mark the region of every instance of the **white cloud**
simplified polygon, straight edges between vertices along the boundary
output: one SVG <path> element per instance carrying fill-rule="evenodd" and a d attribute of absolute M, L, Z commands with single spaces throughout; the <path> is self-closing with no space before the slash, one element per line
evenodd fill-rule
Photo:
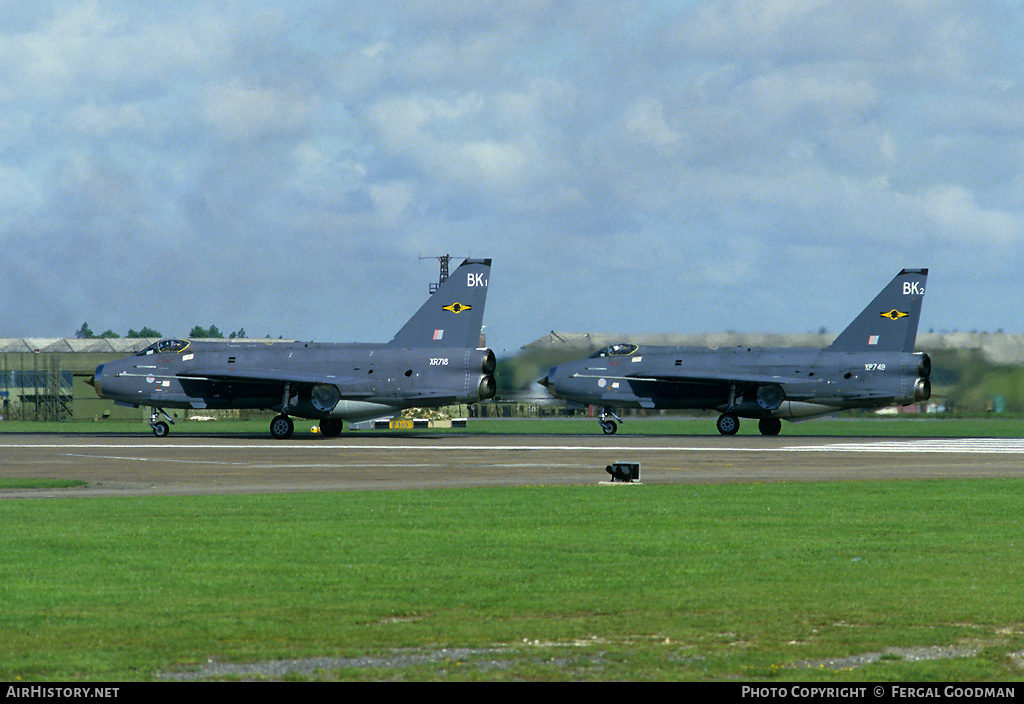
<path fill-rule="evenodd" d="M 212 72 L 229 61 L 234 31 L 229 17 L 219 17 L 203 10 L 163 17 L 149 13 L 135 4 L 102 3 L 92 1 L 57 3 L 51 16 L 45 16 L 45 7 L 40 3 L 41 20 L 28 29 L 0 35 L 0 58 L 5 68 L 0 81 L 0 95 L 8 99 L 82 99 L 87 96 L 97 101 L 128 92 L 160 92 L 190 76 Z"/>
<path fill-rule="evenodd" d="M 319 106 L 318 98 L 307 94 L 295 87 L 284 89 L 248 85 L 236 78 L 224 84 L 208 89 L 203 98 L 201 110 L 204 121 L 219 132 L 226 139 L 239 142 L 251 142 L 267 137 L 288 133 L 296 134 L 306 127 Z"/>
<path fill-rule="evenodd" d="M 520 188 L 528 184 L 535 171 L 542 172 L 545 159 L 529 140 L 494 127 L 489 114 L 491 107 L 482 96 L 471 94 L 451 100 L 413 96 L 395 96 L 378 101 L 367 111 L 368 121 L 378 135 L 380 147 L 397 158 L 412 161 L 429 176 L 446 179 L 461 188 L 497 192 Z"/>
<path fill-rule="evenodd" d="M 635 104 L 627 110 L 625 117 L 625 129 L 635 134 L 642 141 L 653 146 L 666 153 L 671 153 L 674 146 L 682 139 L 681 135 L 674 131 L 665 121 L 664 108 L 660 101 L 653 99 L 645 99 Z"/>
<path fill-rule="evenodd" d="M 1003 248 L 1020 243 L 1024 227 L 1021 213 L 1007 213 L 980 207 L 971 193 L 959 185 L 944 184 L 930 189 L 920 197 L 921 211 L 937 225 L 944 239 L 961 241 L 975 245 Z"/>
<path fill-rule="evenodd" d="M 369 194 L 383 222 L 394 224 L 398 224 L 401 220 L 414 200 L 415 192 L 413 184 L 403 181 L 395 181 L 391 182 L 372 184 L 369 188 Z"/>
<path fill-rule="evenodd" d="M 45 202 L 45 195 L 39 188 L 39 184 L 35 175 L 24 172 L 17 168 L 11 168 L 0 165 L 0 241 L 3 241 L 3 235 L 17 220 L 24 221 L 36 216 Z"/>
<path fill-rule="evenodd" d="M 141 134 L 148 131 L 153 115 L 149 114 L 145 106 L 135 103 L 127 103 L 116 105 L 99 105 L 92 100 L 69 110 L 65 124 L 67 128 L 90 138 L 104 138 L 120 132 L 133 132 Z"/>
<path fill-rule="evenodd" d="M 518 312 L 489 301 L 491 333 L 498 334 L 505 311 L 516 321 L 507 343 L 512 347 L 563 323 L 622 330 L 634 306 L 591 295 L 610 281 L 627 281 L 641 298 L 669 289 L 688 305 L 656 305 L 643 324 L 670 329 L 744 328 L 767 319 L 760 292 L 777 283 L 778 272 L 798 269 L 810 287 L 827 279 L 830 260 L 865 277 L 893 264 L 957 271 L 978 264 L 1009 268 L 1022 257 L 1024 80 L 1019 44 L 1024 10 L 998 0 L 867 0 L 861 4 L 804 0 L 707 0 L 659 3 L 422 1 L 367 5 L 310 0 L 148 5 L 123 1 L 74 0 L 11 8 L 0 34 L 0 179 L 0 238 L 23 270 L 53 272 L 88 292 L 111 263 L 59 257 L 83 236 L 95 245 L 84 257 L 105 256 L 104 242 L 157 252 L 162 274 L 221 281 L 225 269 L 275 282 L 252 294 L 252 320 L 210 320 L 222 327 L 275 331 L 273 292 L 304 276 L 333 283 L 388 258 L 453 252 L 494 257 L 497 271 L 517 279 Z M 394 330 L 362 331 L 356 312 L 326 320 L 309 305 L 289 310 L 292 333 L 341 340 L 351 325 L 362 339 L 379 339 Z M 28 330 L 47 321 L 47 311 L 27 303 L 0 334 L 70 334 L 74 330 Z M 1024 329 L 1024 312 L 1005 311 L 989 328 Z M 146 287 L 156 266 L 141 267 L 126 289 Z M 135 318 L 92 325 L 119 328 L 160 322 Z M 123 309 L 146 315 L 145 302 L 126 295 Z M 98 297 L 67 304 L 85 310 L 104 306 Z M 985 326 L 973 310 L 943 311 Z M 701 309 L 736 317 L 707 319 Z M 186 315 L 170 305 L 161 315 Z"/>

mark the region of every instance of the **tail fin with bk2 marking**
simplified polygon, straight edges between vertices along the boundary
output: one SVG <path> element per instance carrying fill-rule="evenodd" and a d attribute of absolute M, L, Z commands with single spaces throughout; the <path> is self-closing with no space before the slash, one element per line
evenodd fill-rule
<path fill-rule="evenodd" d="M 833 342 L 829 350 L 844 352 L 869 352 L 873 351 L 900 352 L 913 352 L 918 328 L 928 269 L 903 269 L 892 280 L 860 314 Z"/>

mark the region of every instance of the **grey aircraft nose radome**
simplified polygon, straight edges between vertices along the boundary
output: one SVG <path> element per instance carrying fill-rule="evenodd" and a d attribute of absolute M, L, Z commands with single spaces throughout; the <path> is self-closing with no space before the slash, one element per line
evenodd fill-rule
<path fill-rule="evenodd" d="M 216 409 L 270 409 L 280 412 L 270 423 L 271 436 L 280 440 L 292 436 L 294 417 L 318 419 L 324 436 L 338 436 L 344 420 L 359 421 L 393 415 L 404 408 L 470 404 L 495 396 L 495 355 L 481 345 L 481 328 L 492 260 L 467 259 L 448 277 L 388 343 L 316 343 L 239 340 L 220 342 L 164 338 L 134 356 L 98 366 L 91 382 L 99 395 L 124 405 L 152 407 L 150 425 L 158 437 L 169 433 L 167 408 Z"/>
<path fill-rule="evenodd" d="M 557 365 L 540 381 L 552 396 L 580 404 L 591 404 L 602 408 L 600 421 L 605 433 L 614 434 L 621 419 L 614 410 L 620 408 L 719 410 L 718 431 L 726 436 L 738 432 L 740 417 L 758 419 L 760 433 L 773 436 L 781 431 L 781 419 L 793 420 L 823 415 L 850 408 L 876 408 L 920 402 L 930 398 L 930 359 L 914 349 L 928 269 L 903 269 L 829 346 L 823 349 L 737 347 L 724 349 L 638 345 L 624 342 L 603 349 L 584 359 Z"/>

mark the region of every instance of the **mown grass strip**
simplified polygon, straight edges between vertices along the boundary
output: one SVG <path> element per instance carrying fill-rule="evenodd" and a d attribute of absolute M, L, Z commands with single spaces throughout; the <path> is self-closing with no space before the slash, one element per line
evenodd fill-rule
<path fill-rule="evenodd" d="M 786 436 L 967 437 L 1024 437 L 1024 418 L 1013 416 L 970 418 L 940 416 L 862 417 L 848 417 L 815 419 L 798 423 L 784 423 L 782 433 Z M 596 419 L 576 418 L 497 419 L 470 419 L 466 429 L 368 430 L 351 431 L 346 424 L 345 434 L 368 435 L 427 434 L 568 434 L 604 435 Z M 121 421 L 41 422 L 0 422 L 0 433 L 81 433 L 151 435 L 147 423 Z M 625 435 L 718 435 L 713 415 L 702 417 L 629 417 L 619 426 L 618 433 Z M 248 434 L 263 437 L 269 436 L 269 420 L 221 420 L 206 422 L 181 421 L 172 427 L 171 435 Z M 316 421 L 295 419 L 295 436 L 309 435 L 317 425 Z M 759 435 L 756 420 L 741 419 L 740 435 Z"/>
<path fill-rule="evenodd" d="M 82 487 L 87 485 L 86 481 L 78 480 L 50 479 L 44 478 L 6 478 L 0 477 L 0 490 L 5 489 L 40 489 L 69 488 Z"/>
<path fill-rule="evenodd" d="M 1001 480 L 687 486 L 520 488 L 237 496 L 157 497 L 0 502 L 5 547 L 0 556 L 0 680 L 131 680 L 217 661 L 252 662 L 310 657 L 434 651 L 440 648 L 502 649 L 500 669 L 467 663 L 321 673 L 327 678 L 494 679 L 909 679 L 980 680 L 1020 676 L 1008 654 L 1024 650 L 1019 569 L 1024 560 L 1024 523 L 1019 500 L 1024 480 Z M 919 664 L 890 656 L 857 670 L 793 669 L 796 663 L 904 647 L 961 645 L 979 645 L 979 656 Z"/>

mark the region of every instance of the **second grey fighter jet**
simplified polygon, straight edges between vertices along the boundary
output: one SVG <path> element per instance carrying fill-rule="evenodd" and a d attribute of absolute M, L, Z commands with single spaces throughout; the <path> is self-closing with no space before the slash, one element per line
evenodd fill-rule
<path fill-rule="evenodd" d="M 338 436 L 344 420 L 357 421 L 392 415 L 403 408 L 469 404 L 494 397 L 496 358 L 491 350 L 481 347 L 480 338 L 491 260 L 466 260 L 445 280 L 390 342 L 381 344 L 340 344 L 238 340 L 225 343 L 163 338 L 131 358 L 103 364 L 96 369 L 92 382 L 99 396 L 126 405 L 152 407 L 150 425 L 158 437 L 169 433 L 167 408 L 218 409 L 256 408 L 279 411 L 269 426 L 272 437 L 282 440 L 294 433 L 291 416 L 318 419 L 324 436 Z"/>
<path fill-rule="evenodd" d="M 913 353 L 928 269 L 903 269 L 830 345 L 823 349 L 737 347 L 724 349 L 616 344 L 596 352 L 588 358 L 555 366 L 541 382 L 554 397 L 602 408 L 600 421 L 606 435 L 615 433 L 621 418 L 615 414 L 615 408 L 677 409 L 719 410 L 718 429 L 724 436 L 737 433 L 740 417 L 759 419 L 760 433 L 773 436 L 781 431 L 781 419 L 809 418 L 851 408 L 876 408 L 920 402 L 930 398 L 930 359 L 925 353 Z"/>

